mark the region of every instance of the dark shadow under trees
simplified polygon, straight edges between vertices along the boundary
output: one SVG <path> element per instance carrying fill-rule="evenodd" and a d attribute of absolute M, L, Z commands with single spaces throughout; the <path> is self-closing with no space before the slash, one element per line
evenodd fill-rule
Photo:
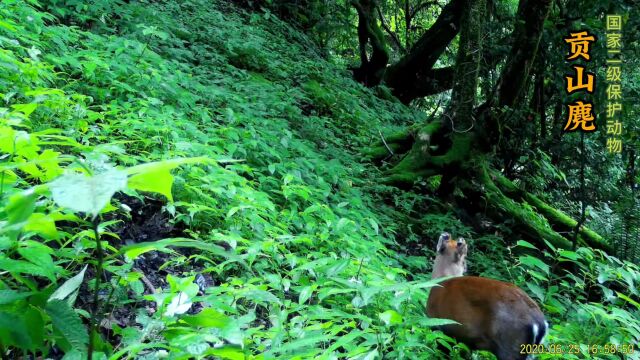
<path fill-rule="evenodd" d="M 501 172 L 495 169 L 496 159 L 512 150 L 496 145 L 515 134 L 506 124 L 510 117 L 518 116 L 531 82 L 530 78 L 540 64 L 536 59 L 544 23 L 552 4 L 551 0 L 520 0 L 512 36 L 513 44 L 494 88 L 484 103 L 476 107 L 479 67 L 483 49 L 482 36 L 486 15 L 486 1 L 451 0 L 444 8 L 433 26 L 426 31 L 409 53 L 397 63 L 388 67 L 382 62 L 368 61 L 367 67 L 361 66 L 360 71 L 369 71 L 375 84 L 384 82 L 402 102 L 407 103 L 414 99 L 452 88 L 451 102 L 442 116 L 386 137 L 384 143 L 365 150 L 366 154 L 375 161 L 387 157 L 389 149 L 403 156 L 394 166 L 385 172 L 384 181 L 402 187 L 411 186 L 418 179 L 441 175 L 439 196 L 454 200 L 469 213 L 484 213 L 498 222 L 510 219 L 517 231 L 527 238 L 540 243 L 546 240 L 558 247 L 570 248 L 573 229 L 577 228 L 576 237 L 577 243 L 610 251 L 611 247 L 601 236 L 585 227 L 532 194 L 520 189 Z M 448 69 L 432 69 L 434 64 L 449 43 L 460 32 L 459 50 L 455 67 Z M 374 18 L 366 18 L 359 13 L 360 21 L 370 21 L 366 29 L 375 33 L 381 33 Z M 374 48 L 371 59 L 382 50 Z M 360 4 L 366 0 L 353 1 Z M 376 42 L 381 47 L 387 44 Z"/>

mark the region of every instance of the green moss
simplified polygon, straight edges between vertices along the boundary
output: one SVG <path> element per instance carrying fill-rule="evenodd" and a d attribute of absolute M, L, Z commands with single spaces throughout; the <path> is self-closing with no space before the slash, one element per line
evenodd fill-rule
<path fill-rule="evenodd" d="M 532 206 L 553 225 L 563 231 L 573 231 L 578 222 L 561 211 L 551 206 L 540 199 L 536 196 L 520 189 L 512 182 L 497 171 L 493 171 L 491 175 L 498 186 L 511 196 L 525 201 Z M 606 242 L 600 235 L 586 227 L 582 226 L 579 231 L 579 241 L 586 245 L 610 251 L 612 250 L 611 245 Z"/>
<path fill-rule="evenodd" d="M 423 126 L 419 128 L 419 130 L 418 134 L 426 134 L 431 135 L 435 134 L 438 130 L 442 128 L 442 123 L 438 120 L 434 121 L 432 121 Z"/>
<path fill-rule="evenodd" d="M 412 131 L 410 127 L 407 127 L 403 129 L 392 133 L 387 135 L 384 135 L 385 140 L 388 144 L 402 142 L 410 141 L 412 135 Z"/>
<path fill-rule="evenodd" d="M 407 155 L 391 170 L 394 172 L 413 172 L 418 173 L 426 171 L 434 174 L 445 167 L 451 165 L 460 164 L 466 160 L 470 153 L 471 145 L 473 142 L 471 136 L 460 134 L 455 134 L 453 138 L 453 143 L 449 150 L 443 155 L 433 156 L 429 156 L 428 151 L 428 143 L 425 141 L 416 143 Z M 419 145 L 421 142 L 422 146 Z"/>
<path fill-rule="evenodd" d="M 571 248 L 571 243 L 552 229 L 547 220 L 534 211 L 531 207 L 526 204 L 519 203 L 506 196 L 496 185 L 485 165 L 479 173 L 479 179 L 484 186 L 488 205 L 494 208 L 499 212 L 512 219 L 522 228 L 527 232 L 531 239 L 538 242 L 544 246 L 543 238 L 555 246 L 561 248 Z"/>
<path fill-rule="evenodd" d="M 427 189 L 431 192 L 435 192 L 439 187 L 441 183 L 442 177 L 442 175 L 436 175 L 431 177 L 426 180 Z"/>
<path fill-rule="evenodd" d="M 470 157 L 470 152 L 473 142 L 473 137 L 468 134 L 454 134 L 452 137 L 453 143 L 448 152 L 444 155 L 431 157 L 430 162 L 436 166 L 441 167 L 448 165 L 462 163 Z"/>
<path fill-rule="evenodd" d="M 378 147 L 374 147 L 364 148 L 362 152 L 362 153 L 365 158 L 368 158 L 373 160 L 378 159 L 380 159 L 388 156 L 391 155 L 388 149 L 384 146 L 376 146 Z M 390 147 L 393 151 L 393 147 L 390 146 Z"/>

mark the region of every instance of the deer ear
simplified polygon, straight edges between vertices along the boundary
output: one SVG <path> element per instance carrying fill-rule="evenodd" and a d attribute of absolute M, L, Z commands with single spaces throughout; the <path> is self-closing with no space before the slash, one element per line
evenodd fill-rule
<path fill-rule="evenodd" d="M 467 249 L 467 245 L 465 240 L 463 239 L 465 238 L 459 237 L 456 244 L 457 246 L 457 253 L 466 255 L 468 250 Z"/>
<path fill-rule="evenodd" d="M 438 253 L 442 253 L 445 249 L 445 241 L 448 241 L 451 237 L 449 233 L 445 232 L 443 232 L 440 236 L 437 245 L 436 250 Z"/>

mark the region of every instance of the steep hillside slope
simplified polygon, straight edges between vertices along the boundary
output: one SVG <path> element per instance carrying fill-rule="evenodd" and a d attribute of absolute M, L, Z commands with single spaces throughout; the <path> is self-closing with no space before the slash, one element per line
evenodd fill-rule
<path fill-rule="evenodd" d="M 30 136 L 12 157 L 12 184 L 3 191 L 18 194 L 19 189 L 51 180 L 65 172 L 90 171 L 97 177 L 113 165 L 124 167 L 168 158 L 205 157 L 214 163 L 186 166 L 176 172 L 172 203 L 130 189 L 134 188 L 168 194 L 169 180 L 156 171 L 141 179 L 149 183 L 130 186 L 126 196 L 118 194 L 99 218 L 101 235 L 107 254 L 106 279 L 100 299 L 109 315 L 101 330 L 111 344 L 96 345 L 107 354 L 119 349 L 131 356 L 147 347 L 140 343 L 156 344 L 173 354 L 215 354 L 228 358 L 264 353 L 265 358 L 295 353 L 300 358 L 336 352 L 369 357 L 402 338 L 407 346 L 425 347 L 423 322 L 424 284 L 405 282 L 405 273 L 385 245 L 392 243 L 397 226 L 372 194 L 376 169 L 360 164 L 358 150 L 378 136 L 378 128 L 422 116 L 395 101 L 383 101 L 349 79 L 349 74 L 321 59 L 299 34 L 271 16 L 241 14 L 220 4 L 198 1 L 156 6 L 115 5 L 110 9 L 47 7 L 58 19 L 23 3 L 3 3 L 2 44 L 3 67 L 2 86 L 6 104 L 3 137 Z M 34 205 L 40 226 L 29 224 L 30 238 L 44 238 L 49 276 L 36 278 L 47 295 L 67 278 L 80 272 L 94 249 L 90 222 L 46 201 Z M 26 346 L 19 336 L 3 345 L 68 352 L 87 349 L 86 330 L 61 328 L 52 310 L 45 315 L 32 314 L 42 322 L 53 321 L 53 331 L 66 336 L 52 342 L 52 334 L 38 335 Z M 143 252 L 162 247 L 154 244 L 142 249 L 131 244 L 178 237 L 197 239 L 196 250 L 169 253 Z M 187 294 L 195 304 L 187 317 L 166 310 Z M 74 308 L 91 310 L 91 290 L 83 286 Z M 137 261 L 112 255 L 127 244 L 136 248 Z M 27 286 L 19 268 L 9 288 Z M 35 260 L 19 250 L 13 257 L 23 265 Z M 168 251 L 167 245 L 186 245 L 176 240 L 163 242 L 162 249 Z M 10 153 L 10 141 L 3 141 L 3 152 Z M 85 323 L 89 313 L 79 312 Z M 99 17 L 100 10 L 114 12 Z M 28 302 L 15 307 L 35 305 Z"/>

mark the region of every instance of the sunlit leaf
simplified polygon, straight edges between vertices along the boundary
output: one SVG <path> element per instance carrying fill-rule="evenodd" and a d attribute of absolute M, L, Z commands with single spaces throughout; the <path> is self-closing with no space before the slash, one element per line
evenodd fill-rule
<path fill-rule="evenodd" d="M 84 279 L 84 275 L 88 265 L 85 265 L 81 271 L 76 275 L 67 280 L 49 297 L 48 301 L 57 300 L 63 300 L 72 294 L 77 292 Z M 73 306 L 73 301 L 69 303 Z"/>
<path fill-rule="evenodd" d="M 397 325 L 402 323 L 402 316 L 394 310 L 388 310 L 378 315 L 381 320 L 388 326 L 393 325 Z"/>
<path fill-rule="evenodd" d="M 49 187 L 53 196 L 54 201 L 60 206 L 70 209 L 75 212 L 81 212 L 89 214 L 95 217 L 109 202 L 115 193 L 125 188 L 127 183 L 127 173 L 123 171 L 115 169 L 109 170 L 92 176 L 76 173 L 66 174 L 49 183 Z"/>
<path fill-rule="evenodd" d="M 174 316 L 178 314 L 182 314 L 186 312 L 190 309 L 193 304 L 191 300 L 187 294 L 183 292 L 179 292 L 175 297 L 173 297 L 172 301 L 168 304 L 164 314 L 166 316 Z"/>
<path fill-rule="evenodd" d="M 523 247 L 537 250 L 537 247 L 529 242 L 528 242 L 524 240 L 518 240 L 516 244 L 518 246 L 519 246 Z"/>
<path fill-rule="evenodd" d="M 424 318 L 419 319 L 418 324 L 425 327 L 436 327 L 444 325 L 454 324 L 458 324 L 457 322 L 449 319 L 431 318 L 424 317 Z"/>
<path fill-rule="evenodd" d="M 53 300 L 48 302 L 47 303 L 45 309 L 47 313 L 51 318 L 53 324 L 74 348 L 86 351 L 86 347 L 88 343 L 88 333 L 78 315 L 69 305 L 66 301 L 60 300 Z"/>
<path fill-rule="evenodd" d="M 215 356 L 217 358 L 233 360 L 242 360 L 246 359 L 245 352 L 240 347 L 230 346 L 226 346 L 219 348 L 212 348 L 207 351 L 206 354 Z"/>
<path fill-rule="evenodd" d="M 211 308 L 206 308 L 202 310 L 202 311 L 195 315 L 191 315 L 182 317 L 181 320 L 195 327 L 206 327 L 223 328 L 229 325 L 231 321 L 229 317 Z"/>
<path fill-rule="evenodd" d="M 174 178 L 170 171 L 181 165 L 208 162 L 213 162 L 209 159 L 200 157 L 201 158 L 189 158 L 168 160 L 148 163 L 132 167 L 125 171 L 132 176 L 128 179 L 128 187 L 133 189 L 158 193 L 164 195 L 169 201 L 173 201 L 171 190 Z"/>
<path fill-rule="evenodd" d="M 56 228 L 54 219 L 49 215 L 41 213 L 33 213 L 27 220 L 24 226 L 24 231 L 31 231 L 39 234 L 46 238 L 51 239 L 58 239 L 58 233 Z"/>
<path fill-rule="evenodd" d="M 305 286 L 301 291 L 299 295 L 298 302 L 299 304 L 303 304 L 312 296 L 314 289 L 314 287 L 310 286 Z"/>

